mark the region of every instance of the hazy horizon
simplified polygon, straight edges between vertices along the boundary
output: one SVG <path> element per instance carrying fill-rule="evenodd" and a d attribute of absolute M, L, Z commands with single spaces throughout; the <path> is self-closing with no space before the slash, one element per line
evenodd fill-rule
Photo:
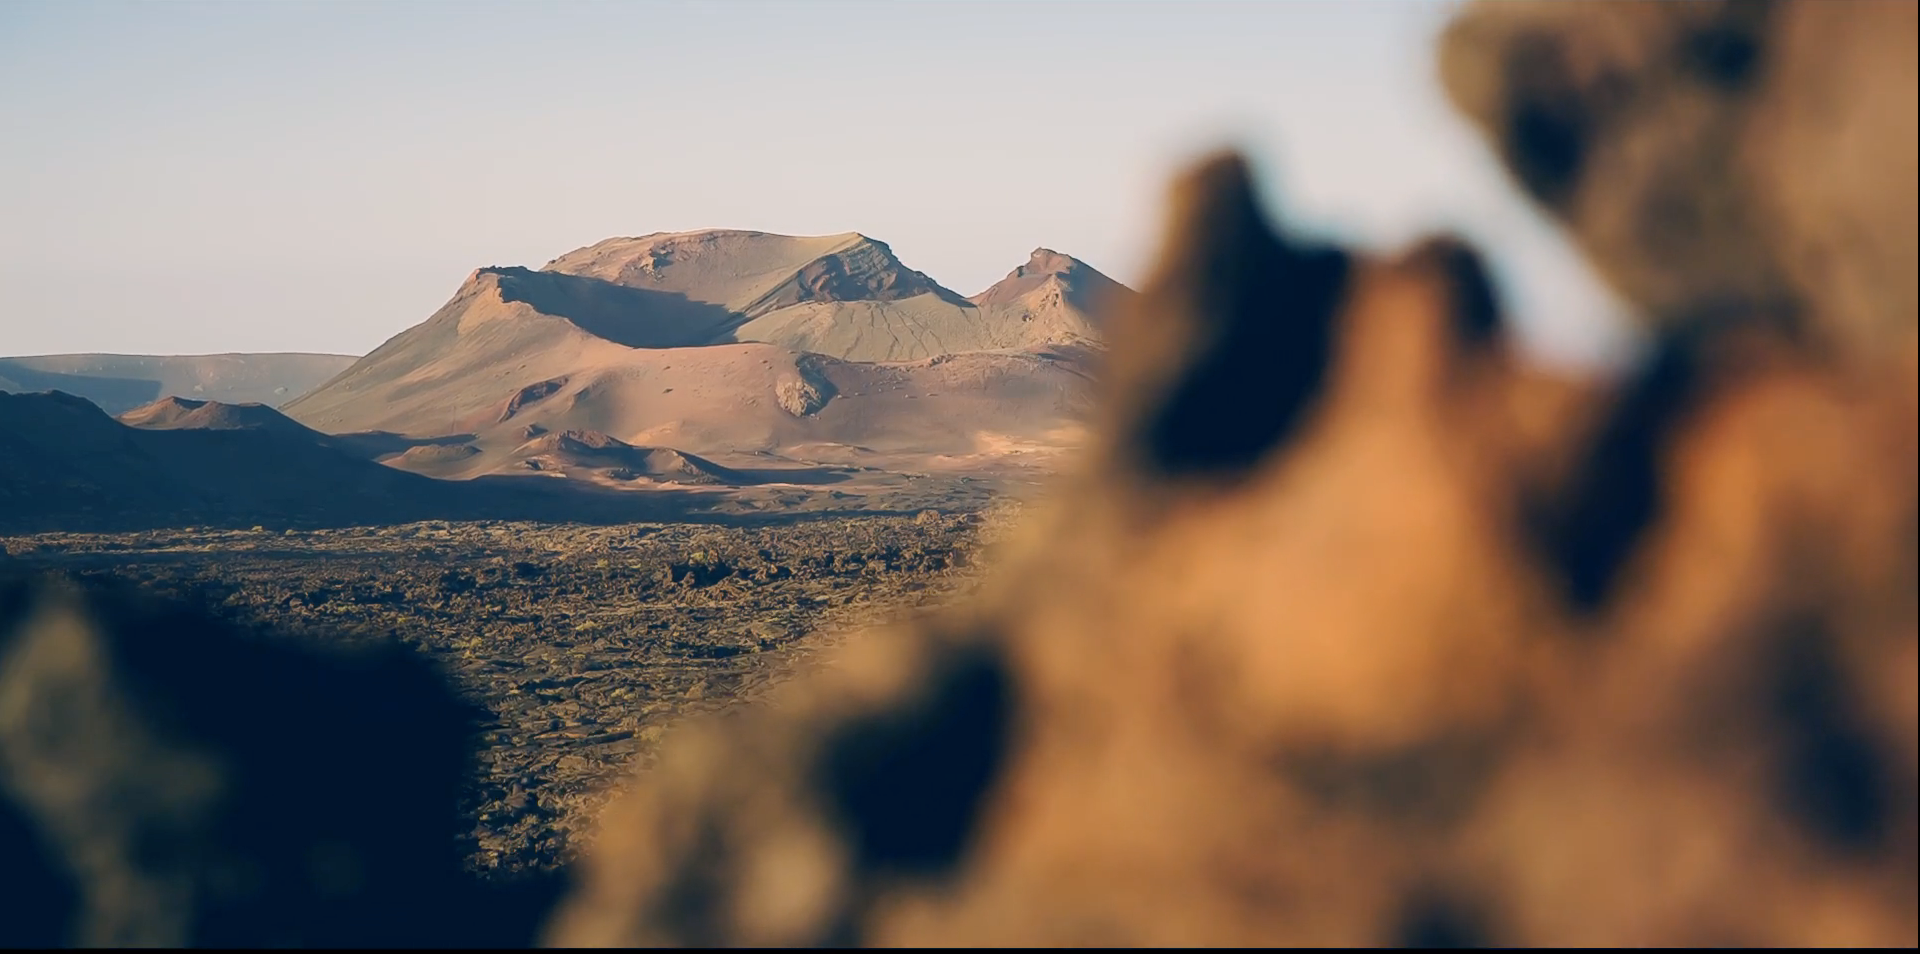
<path fill-rule="evenodd" d="M 475 267 L 543 263 L 609 236 L 718 227 L 807 235 L 858 231 L 889 243 L 906 264 L 967 295 L 991 285 L 1040 245 L 1066 252 L 1136 287 L 1155 248 L 1168 178 L 1206 150 L 1238 144 L 1259 162 L 1274 215 L 1289 226 L 1384 250 L 1438 229 L 1460 230 L 1487 253 L 1527 339 L 1549 357 L 1578 360 L 1614 353 L 1626 339 L 1613 318 L 1620 311 L 1550 225 L 1525 205 L 1433 81 L 1432 42 L 1450 3 L 1181 3 L 390 3 L 163 4 L 26 2 L 0 5 L 0 115 L 14 146 L 0 152 L 0 276 L 12 294 L 0 327 L 0 354 L 306 351 L 362 354 L 431 314 Z"/>

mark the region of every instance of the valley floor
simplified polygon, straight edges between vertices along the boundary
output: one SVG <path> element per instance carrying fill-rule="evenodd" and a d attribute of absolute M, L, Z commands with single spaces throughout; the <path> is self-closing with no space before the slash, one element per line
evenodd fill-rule
<path fill-rule="evenodd" d="M 466 696 L 488 712 L 466 809 L 475 821 L 470 861 L 482 870 L 552 869 L 582 847 L 607 784 L 648 763 L 666 726 L 682 717 L 755 698 L 796 671 L 850 628 L 941 602 L 975 581 L 979 549 L 998 521 L 978 513 L 953 516 L 929 512 L 917 518 L 823 515 L 752 528 L 669 523 L 596 526 L 495 522 L 438 522 L 333 530 L 165 530 L 117 534 L 54 533 L 0 538 L 10 561 L 82 576 L 104 573 L 204 604 L 235 623 L 289 637 L 336 642 L 398 638 L 440 660 Z"/>

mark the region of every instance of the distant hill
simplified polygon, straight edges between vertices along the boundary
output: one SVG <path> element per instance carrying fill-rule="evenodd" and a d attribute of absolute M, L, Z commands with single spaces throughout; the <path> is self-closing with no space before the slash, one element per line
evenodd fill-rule
<path fill-rule="evenodd" d="M 257 430 L 324 443 L 327 437 L 296 422 L 279 411 L 260 403 L 235 404 L 170 396 L 119 415 L 121 422 L 137 427 L 156 430 L 198 429 L 221 430 Z"/>
<path fill-rule="evenodd" d="M 152 355 L 74 354 L 13 357 L 0 357 L 0 391 L 23 392 L 59 390 L 88 399 L 110 414 L 117 414 L 166 396 L 176 396 L 233 403 L 283 404 L 343 371 L 358 359 L 343 355 L 300 353 L 232 353 L 208 355 Z"/>

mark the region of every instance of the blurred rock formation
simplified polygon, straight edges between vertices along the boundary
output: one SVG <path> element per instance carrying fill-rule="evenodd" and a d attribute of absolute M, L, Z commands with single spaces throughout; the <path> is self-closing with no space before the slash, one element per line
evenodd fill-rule
<path fill-rule="evenodd" d="M 933 621 L 872 637 L 777 706 L 688 732 L 606 817 L 602 844 L 547 937 L 558 944 L 1914 944 L 1916 935 L 1916 658 L 1915 37 L 1913 4 L 1495 4 L 1469 7 L 1445 37 L 1448 89 L 1497 146 L 1522 187 L 1564 222 L 1604 274 L 1643 309 L 1655 342 L 1644 364 L 1619 382 L 1560 381 L 1517 358 L 1473 252 L 1442 237 L 1390 259 L 1307 245 L 1270 226 L 1237 157 L 1210 159 L 1176 185 L 1157 274 L 1114 322 L 1101 437 L 985 597 Z"/>

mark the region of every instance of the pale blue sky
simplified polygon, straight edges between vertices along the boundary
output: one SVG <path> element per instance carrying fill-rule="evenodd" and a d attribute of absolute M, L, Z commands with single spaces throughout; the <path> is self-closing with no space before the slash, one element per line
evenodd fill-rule
<path fill-rule="evenodd" d="M 3 2 L 0 28 L 0 353 L 291 350 L 364 352 L 431 313 L 477 265 L 532 264 L 609 236 L 721 226 L 810 235 L 857 230 L 888 242 L 907 263 L 968 295 L 999 279 L 1041 244 L 1079 257 L 1124 281 L 1137 282 L 1156 240 L 1166 179 L 1186 161 L 1215 145 L 1242 144 L 1260 161 L 1275 215 L 1296 225 L 1385 249 L 1437 228 L 1461 229 L 1486 249 L 1530 342 L 1548 356 L 1574 358 L 1617 351 L 1622 342 L 1612 301 L 1550 228 L 1519 199 L 1433 82 L 1432 39 L 1450 8 L 1435 2 L 813 2 L 453 2 Z"/>

